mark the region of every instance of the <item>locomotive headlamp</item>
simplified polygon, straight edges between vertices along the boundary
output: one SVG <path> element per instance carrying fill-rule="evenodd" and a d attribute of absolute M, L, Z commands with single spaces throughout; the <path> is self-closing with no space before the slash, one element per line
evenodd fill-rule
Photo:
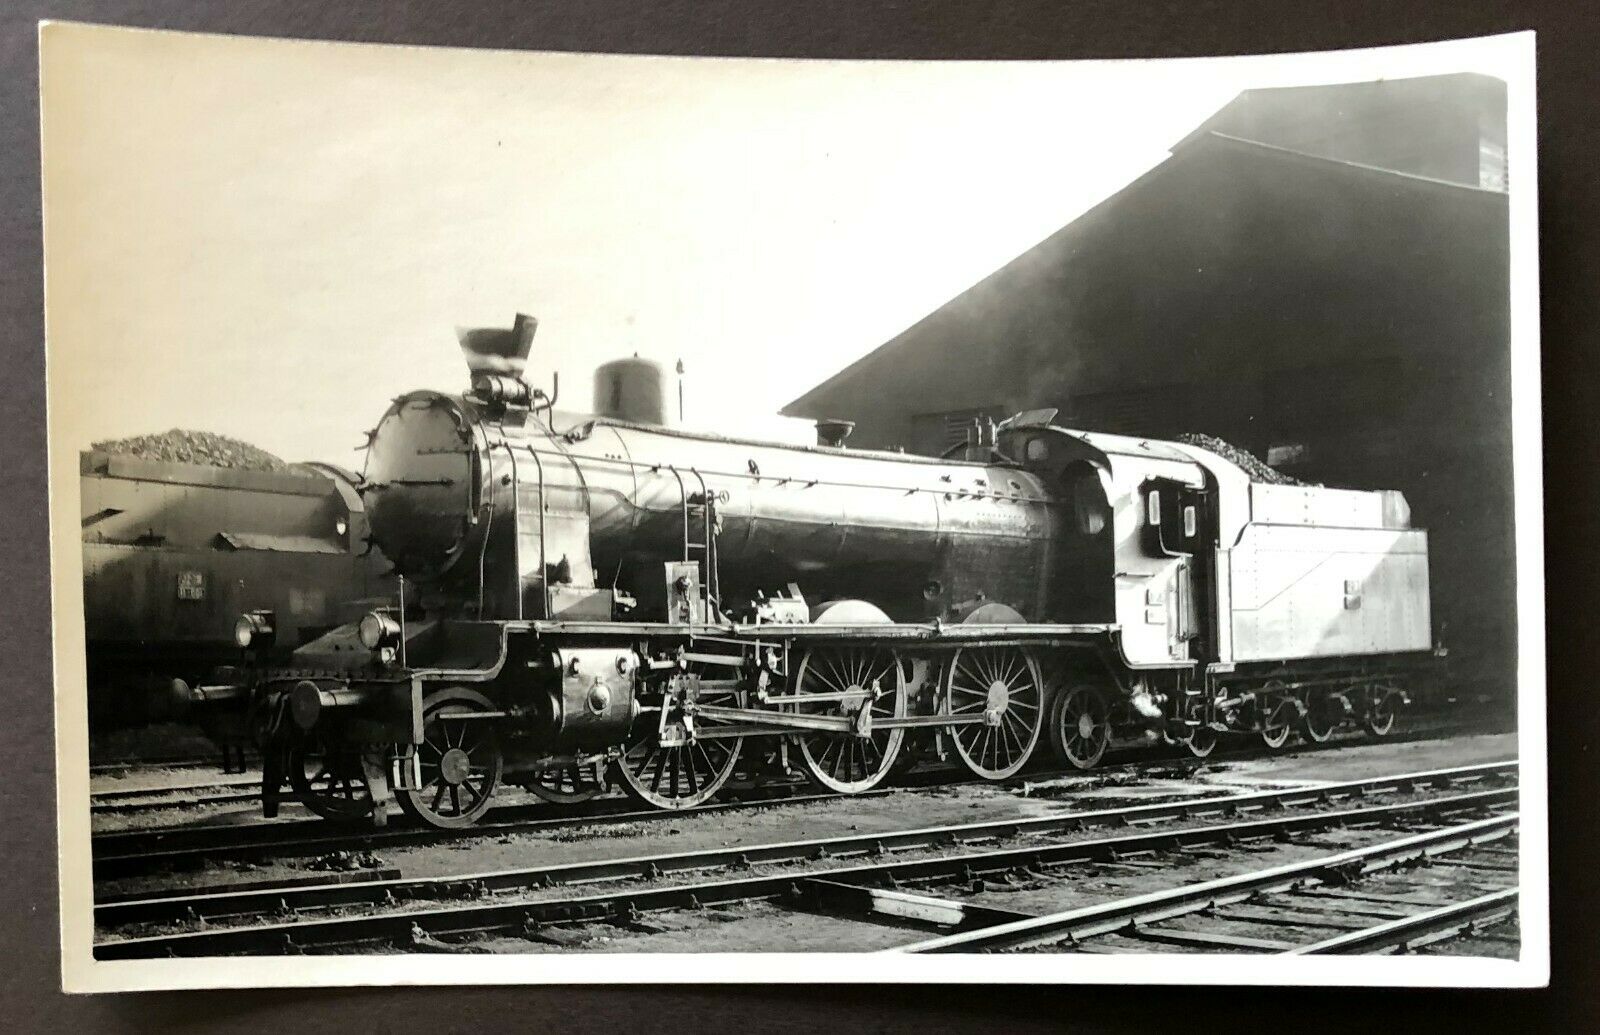
<path fill-rule="evenodd" d="M 360 621 L 358 628 L 358 636 L 363 646 L 370 650 L 396 646 L 401 639 L 401 628 L 399 622 L 390 614 L 380 611 L 374 611 L 366 614 Z"/>
<path fill-rule="evenodd" d="M 275 637 L 275 617 L 272 611 L 253 611 L 242 614 L 236 622 L 234 629 L 235 642 L 242 649 L 266 649 L 272 647 Z"/>

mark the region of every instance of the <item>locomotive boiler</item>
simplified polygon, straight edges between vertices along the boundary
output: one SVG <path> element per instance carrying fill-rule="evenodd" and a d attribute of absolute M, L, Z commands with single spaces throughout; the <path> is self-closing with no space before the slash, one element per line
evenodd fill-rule
<path fill-rule="evenodd" d="M 1089 768 L 1116 738 L 1168 739 L 1205 755 L 1220 732 L 1249 731 L 1280 747 L 1294 730 L 1318 740 L 1346 721 L 1387 733 L 1408 677 L 1430 656 L 1426 541 L 1397 494 L 1261 485 L 1224 457 L 1197 447 L 1059 428 L 1051 410 L 1020 414 L 996 428 L 975 426 L 960 457 L 934 458 L 844 448 L 845 422 L 824 422 L 816 446 L 788 446 L 664 427 L 660 372 L 641 360 L 602 367 L 594 415 L 566 418 L 521 376 L 537 324 L 520 316 L 511 330 L 463 333 L 472 382 L 461 396 L 421 390 L 397 398 L 370 433 L 360 490 L 374 540 L 403 583 L 396 601 L 275 661 L 275 615 L 264 609 L 240 617 L 244 663 L 195 695 L 245 708 L 265 757 L 264 806 L 272 813 L 284 788 L 321 815 L 383 819 L 388 801 L 431 826 L 466 826 L 483 814 L 502 781 L 559 801 L 586 798 L 612 780 L 648 804 L 677 809 L 709 800 L 737 770 L 752 778 L 796 770 L 833 792 L 862 792 L 917 758 L 948 759 L 989 780 L 1020 772 L 1042 739 L 1067 763 Z"/>

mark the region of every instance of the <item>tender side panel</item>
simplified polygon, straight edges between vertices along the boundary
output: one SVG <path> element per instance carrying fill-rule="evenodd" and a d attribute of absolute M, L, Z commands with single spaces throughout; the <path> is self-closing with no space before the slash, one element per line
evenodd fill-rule
<path fill-rule="evenodd" d="M 1251 483 L 1251 520 L 1269 524 L 1292 524 L 1365 528 L 1405 529 L 1410 527 L 1410 509 L 1402 493 L 1392 490 L 1369 491 L 1327 488 L 1318 486 L 1298 486 Z"/>
<path fill-rule="evenodd" d="M 1253 523 L 1247 527 L 1238 545 L 1229 552 L 1233 657 L 1237 662 L 1429 650 L 1431 643 L 1426 532 L 1416 530 L 1329 527 Z"/>

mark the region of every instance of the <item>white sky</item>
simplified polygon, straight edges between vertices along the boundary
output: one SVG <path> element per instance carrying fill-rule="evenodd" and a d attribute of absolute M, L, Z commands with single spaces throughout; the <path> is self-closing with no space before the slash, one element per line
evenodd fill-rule
<path fill-rule="evenodd" d="M 464 388 L 455 325 L 508 324 L 519 309 L 541 319 L 530 370 L 536 385 L 561 370 L 564 407 L 588 408 L 594 366 L 630 352 L 687 366 L 691 424 L 770 433 L 775 409 L 900 331 L 1161 160 L 1168 147 L 1244 88 L 1493 69 L 1493 40 L 1334 55 L 1107 63 L 865 63 L 615 57 L 305 43 L 57 26 L 45 30 L 43 65 L 49 373 L 58 447 L 182 426 L 233 434 L 288 458 L 355 462 L 351 449 L 393 396 L 413 387 Z"/>

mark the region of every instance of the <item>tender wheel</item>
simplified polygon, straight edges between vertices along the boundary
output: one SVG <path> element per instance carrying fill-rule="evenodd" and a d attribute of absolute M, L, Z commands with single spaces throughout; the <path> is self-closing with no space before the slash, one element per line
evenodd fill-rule
<path fill-rule="evenodd" d="M 417 747 L 421 773 L 419 789 L 398 791 L 397 796 L 402 812 L 421 823 L 438 828 L 455 829 L 473 825 L 487 810 L 502 773 L 503 760 L 493 719 L 469 717 L 475 712 L 491 712 L 496 709 L 483 694 L 461 687 L 431 693 L 424 701 L 424 742 Z"/>
<path fill-rule="evenodd" d="M 1201 759 L 1208 757 L 1216 747 L 1218 740 L 1216 731 L 1208 726 L 1203 725 L 1193 729 L 1191 733 L 1183 742 L 1187 750 L 1193 757 Z"/>
<path fill-rule="evenodd" d="M 1071 684 L 1057 694 L 1051 706 L 1050 717 L 1051 747 L 1060 759 L 1076 768 L 1086 770 L 1098 764 L 1107 749 L 1110 739 L 1109 704 L 1102 692 L 1092 684 Z"/>
<path fill-rule="evenodd" d="M 558 804 L 578 804 L 588 801 L 601 794 L 606 790 L 603 771 L 599 765 L 593 764 L 578 765 L 573 764 L 540 770 L 528 785 L 528 790 L 545 801 Z"/>
<path fill-rule="evenodd" d="M 1327 742 L 1343 720 L 1342 698 L 1325 691 L 1313 691 L 1308 695 L 1305 714 L 1302 719 L 1300 731 L 1308 742 L 1319 744 Z"/>
<path fill-rule="evenodd" d="M 1266 747 L 1274 751 L 1282 749 L 1287 743 L 1300 717 L 1293 698 L 1286 694 L 1274 693 L 1271 684 L 1263 690 L 1259 705 L 1261 717 L 1260 735 Z"/>
<path fill-rule="evenodd" d="M 696 734 L 716 731 L 717 723 L 686 723 L 684 705 L 695 703 L 743 708 L 744 695 L 731 668 L 706 666 L 675 675 L 654 706 L 644 708 L 636 720 L 622 757 L 613 765 L 613 772 L 628 796 L 651 807 L 670 810 L 691 808 L 710 800 L 733 774 L 743 741 L 743 737 L 690 736 L 691 725 Z"/>
<path fill-rule="evenodd" d="M 1027 763 L 1043 726 L 1043 678 L 1037 661 L 1029 652 L 1013 647 L 991 646 L 959 649 L 947 665 L 944 702 L 951 716 L 979 715 L 998 719 L 992 724 L 988 721 L 949 727 L 949 732 L 960 760 L 979 778 L 997 780 L 1013 776 Z"/>
<path fill-rule="evenodd" d="M 1384 737 L 1392 732 L 1397 719 L 1399 695 L 1389 687 L 1375 686 L 1367 689 L 1364 695 L 1367 706 L 1364 713 L 1363 726 L 1367 733 L 1374 737 Z"/>
<path fill-rule="evenodd" d="M 363 769 L 359 752 L 352 749 L 328 749 L 322 738 L 314 733 L 298 738 L 287 751 L 286 773 L 290 786 L 300 803 L 321 818 L 339 821 L 361 820 L 372 814 L 373 802 Z"/>
<path fill-rule="evenodd" d="M 793 712 L 804 715 L 854 716 L 866 705 L 873 720 L 905 717 L 908 704 L 903 667 L 893 651 L 865 646 L 822 646 L 807 650 L 801 659 L 794 683 L 794 695 L 829 695 L 829 699 L 792 705 Z M 904 728 L 880 729 L 874 726 L 867 736 L 824 732 L 802 732 L 794 736 L 806 774 L 817 786 L 839 793 L 859 793 L 873 788 L 889 774 L 900 751 L 906 732 Z"/>
<path fill-rule="evenodd" d="M 1212 753 L 1218 742 L 1217 731 L 1209 725 L 1210 709 L 1208 702 L 1200 695 L 1191 696 L 1185 695 L 1182 699 L 1176 716 L 1177 728 L 1169 733 L 1171 743 L 1181 744 L 1193 757 L 1203 759 Z M 1192 721 L 1197 724 L 1192 726 L 1187 723 Z"/>

